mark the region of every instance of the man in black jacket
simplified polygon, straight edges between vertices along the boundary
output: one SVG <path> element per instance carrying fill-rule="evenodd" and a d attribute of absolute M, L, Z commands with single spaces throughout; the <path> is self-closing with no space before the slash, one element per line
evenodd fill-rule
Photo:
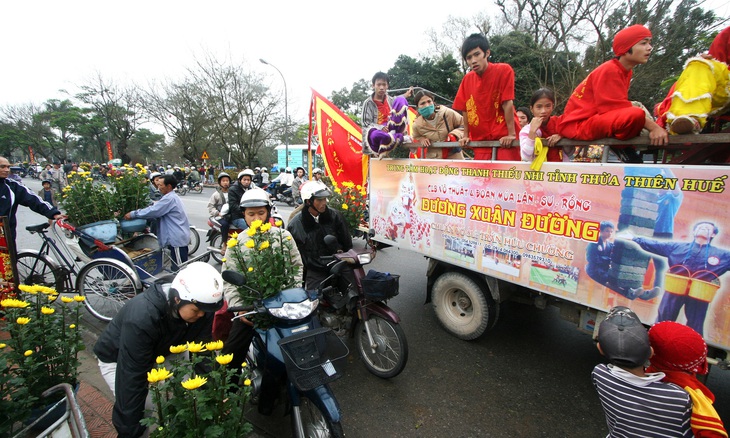
<path fill-rule="evenodd" d="M 245 169 L 238 174 L 237 182 L 231 185 L 229 189 L 228 199 L 230 219 L 229 222 L 233 227 L 241 229 L 247 229 L 248 227 L 245 221 L 239 205 L 242 195 L 252 187 L 252 179 L 255 173 L 250 169 Z"/>
<path fill-rule="evenodd" d="M 8 178 L 10 174 L 10 161 L 4 157 L 0 156 L 0 216 L 5 216 L 9 217 L 9 224 L 12 234 L 14 240 L 16 236 L 16 229 L 17 221 L 16 216 L 18 205 L 24 205 L 37 213 L 45 216 L 49 219 L 57 219 L 62 217 L 60 211 L 55 207 L 42 199 L 30 189 L 14 180 Z"/>
<path fill-rule="evenodd" d="M 139 423 L 143 419 L 148 390 L 147 373 L 153 368 L 157 357 L 170 355 L 170 347 L 183 344 L 190 341 L 205 342 L 212 340 L 212 329 L 213 313 L 223 305 L 223 279 L 214 266 L 201 262 L 195 262 L 178 272 L 171 284 L 156 283 L 126 303 L 100 336 L 94 347 L 94 354 L 98 357 L 101 374 L 115 395 L 115 402 L 112 414 L 112 420 L 119 437 L 135 438 L 143 435 L 147 429 Z"/>
<path fill-rule="evenodd" d="M 301 192 L 304 208 L 290 222 L 287 228 L 293 236 L 303 260 L 306 270 L 305 279 L 306 289 L 315 289 L 328 275 L 327 262 L 320 259 L 321 256 L 332 256 L 333 248 L 328 248 L 324 241 L 325 235 L 332 235 L 336 237 L 338 245 L 336 251 L 349 251 L 353 246 L 349 228 L 345 220 L 339 212 L 327 207 L 327 198 L 332 194 L 326 186 L 321 181 L 311 181 L 302 185 Z"/>

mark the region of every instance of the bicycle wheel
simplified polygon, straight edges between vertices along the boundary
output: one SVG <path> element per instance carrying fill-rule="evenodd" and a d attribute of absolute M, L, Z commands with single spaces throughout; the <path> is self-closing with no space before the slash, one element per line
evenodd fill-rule
<path fill-rule="evenodd" d="M 45 257 L 36 253 L 28 252 L 20 252 L 17 257 L 17 273 L 20 284 L 31 285 L 35 284 L 50 287 L 54 287 L 58 292 L 62 292 L 64 279 L 62 274 L 55 264 Z"/>
<path fill-rule="evenodd" d="M 222 244 L 222 236 L 220 233 L 216 233 L 211 240 L 210 247 L 221 248 Z M 217 263 L 222 264 L 223 255 L 218 251 L 212 251 L 211 254 L 212 257 Z"/>
<path fill-rule="evenodd" d="M 192 226 L 190 228 L 190 240 L 188 246 L 188 255 L 190 256 L 194 254 L 199 248 L 200 244 L 200 236 L 196 228 Z"/>
<path fill-rule="evenodd" d="M 300 416 L 292 415 L 292 427 L 295 432 L 294 435 L 303 438 L 335 438 L 344 437 L 343 427 L 341 422 L 331 422 L 309 398 L 302 396 L 300 406 L 292 408 L 299 411 Z M 299 428 L 297 422 L 297 416 L 301 419 L 302 434 L 297 433 Z"/>
<path fill-rule="evenodd" d="M 136 272 L 124 263 L 111 259 L 97 259 L 84 266 L 79 273 L 77 281 L 77 289 L 80 294 L 86 297 L 84 303 L 91 314 L 103 321 L 110 321 L 118 312 L 127 301 L 141 292 L 142 286 Z"/>
<path fill-rule="evenodd" d="M 367 321 L 359 321 L 356 334 L 356 341 L 360 356 L 369 372 L 381 378 L 390 378 L 398 375 L 405 367 L 408 357 L 408 348 L 405 334 L 400 326 L 377 315 L 371 315 Z M 365 323 L 369 326 L 373 339 L 373 344 L 370 343 L 365 327 Z"/>

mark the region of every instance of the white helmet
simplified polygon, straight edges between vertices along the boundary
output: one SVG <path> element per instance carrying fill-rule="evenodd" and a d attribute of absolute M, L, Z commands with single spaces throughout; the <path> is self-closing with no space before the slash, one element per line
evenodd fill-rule
<path fill-rule="evenodd" d="M 250 207 L 266 207 L 270 208 L 272 204 L 270 200 L 269 194 L 265 190 L 258 188 L 252 188 L 244 193 L 241 198 L 240 203 L 240 208 L 243 209 Z"/>
<path fill-rule="evenodd" d="M 153 181 L 154 181 L 154 179 L 162 175 L 158 172 L 152 172 L 149 177 L 150 180 Z"/>
<path fill-rule="evenodd" d="M 249 169 L 242 170 L 244 171 L 239 172 L 238 177 L 237 179 L 240 181 L 242 177 L 247 175 L 253 178 L 254 174 L 253 170 Z"/>
<path fill-rule="evenodd" d="M 319 168 L 317 167 L 313 169 L 312 172 L 313 176 L 315 174 L 323 174 L 323 173 L 322 169 Z"/>
<path fill-rule="evenodd" d="M 262 171 L 267 171 L 267 168 L 266 167 L 262 167 L 261 170 Z"/>
<path fill-rule="evenodd" d="M 260 171 L 260 167 L 256 167 L 255 166 L 254 171 Z"/>
<path fill-rule="evenodd" d="M 167 167 L 167 169 L 171 169 L 172 167 L 172 166 L 168 164 Z"/>
<path fill-rule="evenodd" d="M 332 196 L 332 194 L 325 184 L 320 181 L 309 181 L 301 186 L 300 192 L 303 202 L 311 198 L 324 198 Z"/>
<path fill-rule="evenodd" d="M 285 173 L 292 173 L 292 168 L 290 167 L 286 167 L 285 169 Z"/>
<path fill-rule="evenodd" d="M 223 280 L 220 273 L 212 266 L 203 262 L 195 262 L 190 264 L 182 270 L 177 273 L 171 285 L 171 290 L 174 289 L 182 301 L 186 301 L 194 304 L 201 310 L 208 312 L 214 312 L 221 308 L 223 304 Z"/>

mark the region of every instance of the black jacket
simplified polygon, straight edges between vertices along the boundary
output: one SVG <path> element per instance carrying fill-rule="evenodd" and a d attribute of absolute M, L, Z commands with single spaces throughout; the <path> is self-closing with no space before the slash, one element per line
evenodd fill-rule
<path fill-rule="evenodd" d="M 31 210 L 50 219 L 61 212 L 56 207 L 46 202 L 30 189 L 14 180 L 0 178 L 0 216 L 9 216 L 9 225 L 15 239 L 15 231 L 17 223 L 16 213 L 19 205 L 23 205 L 30 208 Z"/>
<path fill-rule="evenodd" d="M 234 220 L 243 218 L 240 206 L 240 202 L 241 198 L 245 192 L 249 190 L 251 186 L 248 188 L 244 188 L 238 181 L 230 186 L 228 194 L 229 212 L 229 216 L 230 218 L 229 223 L 232 223 Z"/>
<path fill-rule="evenodd" d="M 338 211 L 328 208 L 320 215 L 318 223 L 314 218 L 305 205 L 305 208 L 291 220 L 287 228 L 293 236 L 303 260 L 306 270 L 327 271 L 327 262 L 320 260 L 321 256 L 332 256 L 332 250 L 328 249 L 324 242 L 324 237 L 329 234 L 335 235 L 338 242 L 338 250 L 347 251 L 351 249 L 353 245 L 348 225 Z"/>
<path fill-rule="evenodd" d="M 142 435 L 146 429 L 138 422 L 143 418 L 145 401 L 148 393 L 147 373 L 154 367 L 156 357 L 170 355 L 169 346 L 184 344 L 188 341 L 212 341 L 212 327 L 213 313 L 209 313 L 194 323 L 189 324 L 172 313 L 161 284 L 153 284 L 141 294 L 129 301 L 118 313 L 100 336 L 93 349 L 96 356 L 103 362 L 116 363 L 115 400 L 112 417 L 113 423 L 120 437 L 137 437 Z"/>

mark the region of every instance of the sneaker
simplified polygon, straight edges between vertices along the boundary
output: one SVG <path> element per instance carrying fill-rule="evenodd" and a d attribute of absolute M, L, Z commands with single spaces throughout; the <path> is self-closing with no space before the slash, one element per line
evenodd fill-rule
<path fill-rule="evenodd" d="M 662 290 L 659 286 L 653 288 L 648 290 L 644 290 L 638 297 L 639 299 L 647 301 L 652 299 L 656 297 L 660 294 Z"/>
<path fill-rule="evenodd" d="M 679 116 L 671 122 L 669 128 L 671 133 L 679 135 L 686 134 L 695 133 L 699 133 L 700 129 L 700 124 L 696 119 L 686 116 Z"/>

